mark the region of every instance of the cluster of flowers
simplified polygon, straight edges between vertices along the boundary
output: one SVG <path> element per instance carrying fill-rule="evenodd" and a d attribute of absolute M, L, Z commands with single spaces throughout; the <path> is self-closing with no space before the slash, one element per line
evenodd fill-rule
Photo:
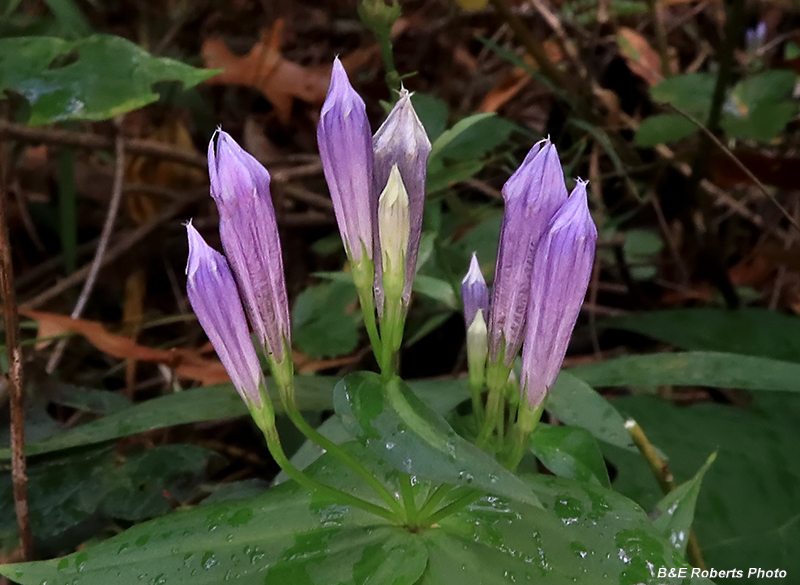
<path fill-rule="evenodd" d="M 556 148 L 546 139 L 535 145 L 503 189 L 505 212 L 491 297 L 474 256 L 462 290 L 467 328 L 471 379 L 477 393 L 487 384 L 491 392 L 506 384 L 516 354 L 522 349 L 522 391 L 530 408 L 538 408 L 558 373 L 589 282 L 597 233 L 587 207 L 586 186 L 581 180 L 568 197 Z M 364 103 L 350 84 L 339 59 L 334 62 L 329 91 L 319 119 L 318 138 L 320 153 L 343 243 L 352 269 L 370 339 L 383 372 L 391 371 L 394 353 L 399 350 L 421 235 L 427 159 L 432 147 L 405 90 L 384 123 L 372 137 Z M 208 149 L 211 192 L 220 213 L 220 234 L 225 256 L 213 251 L 189 223 L 188 295 L 194 309 L 239 392 L 250 405 L 259 406 L 265 401 L 263 378 L 248 330 L 246 314 L 267 357 L 279 388 L 291 385 L 290 326 L 280 244 L 270 192 L 268 171 L 220 130 Z"/>
<path fill-rule="evenodd" d="M 518 352 L 522 349 L 522 368 L 521 391 L 531 409 L 539 408 L 558 374 L 591 277 L 597 232 L 587 205 L 586 183 L 580 179 L 569 197 L 556 149 L 547 139 L 533 147 L 519 168 L 503 187 L 505 207 L 491 297 L 475 254 L 462 284 L 465 318 L 468 331 L 468 353 L 473 387 L 482 387 L 488 357 L 486 380 L 491 392 L 505 383 Z"/>

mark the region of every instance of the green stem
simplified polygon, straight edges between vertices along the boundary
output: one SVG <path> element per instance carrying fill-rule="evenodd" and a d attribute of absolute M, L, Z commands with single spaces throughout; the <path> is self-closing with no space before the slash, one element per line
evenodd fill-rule
<path fill-rule="evenodd" d="M 473 413 L 478 426 L 482 425 L 484 418 L 483 405 L 482 398 L 483 384 L 472 384 L 471 382 L 470 387 L 472 402 Z"/>
<path fill-rule="evenodd" d="M 441 484 L 430 494 L 418 513 L 418 517 L 424 520 L 447 495 L 452 492 L 453 486 L 446 484 Z"/>
<path fill-rule="evenodd" d="M 538 423 L 541 417 L 543 409 L 540 407 L 530 407 L 524 399 L 519 408 L 517 422 L 513 429 L 512 436 L 512 442 L 509 456 L 505 463 L 505 467 L 513 471 L 519 464 L 529 447 L 529 438 L 531 433 Z"/>
<path fill-rule="evenodd" d="M 504 365 L 504 358 L 505 348 L 499 352 L 498 360 L 489 364 L 486 370 L 486 382 L 489 389 L 486 407 L 486 415 L 476 443 L 480 448 L 486 448 L 491 435 L 502 423 L 505 389 L 511 369 L 511 367 Z"/>
<path fill-rule="evenodd" d="M 274 423 L 274 415 L 271 411 L 271 406 L 265 405 L 260 408 L 256 407 L 251 408 L 252 415 L 266 439 L 268 448 L 273 457 L 282 470 L 286 472 L 289 477 L 310 491 L 324 495 L 337 502 L 357 508 L 382 518 L 392 523 L 397 523 L 397 518 L 393 512 L 382 507 L 337 489 L 318 482 L 305 474 L 292 464 L 283 450 L 277 430 Z"/>
<path fill-rule="evenodd" d="M 295 426 L 311 441 L 343 463 L 361 478 L 373 489 L 395 514 L 402 518 L 404 512 L 403 508 L 382 483 L 354 457 L 335 443 L 326 437 L 306 421 L 296 404 L 294 388 L 290 385 L 279 388 L 281 399 L 286 413 Z"/>
<path fill-rule="evenodd" d="M 469 491 L 435 512 L 426 519 L 426 523 L 431 525 L 435 524 L 442 519 L 460 510 L 474 502 L 485 494 L 478 490 L 469 489 Z"/>
<path fill-rule="evenodd" d="M 401 493 L 405 507 L 405 511 L 406 523 L 410 525 L 415 523 L 418 517 L 418 511 L 413 487 L 410 476 L 407 474 L 401 474 L 399 480 Z"/>

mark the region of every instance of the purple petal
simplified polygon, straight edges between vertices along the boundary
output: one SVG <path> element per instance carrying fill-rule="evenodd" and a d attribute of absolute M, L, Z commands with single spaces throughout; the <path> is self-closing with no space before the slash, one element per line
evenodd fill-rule
<path fill-rule="evenodd" d="M 325 177 L 328 184 L 341 236 L 348 254 L 353 261 L 359 262 L 364 251 L 370 259 L 373 253 L 373 229 L 377 215 L 377 195 L 381 190 L 373 191 L 373 154 L 370 128 L 364 102 L 351 86 L 343 66 L 337 57 L 334 61 L 328 93 L 322 109 L 317 131 L 318 144 Z"/>
<path fill-rule="evenodd" d="M 402 90 L 398 101 L 373 138 L 375 166 L 374 171 L 374 188 L 377 193 L 382 192 L 388 180 L 392 167 L 397 165 L 408 194 L 409 208 L 410 230 L 405 265 L 405 276 L 403 298 L 406 305 L 409 301 L 415 272 L 422 227 L 427 162 L 431 149 L 431 143 L 412 105 L 410 92 Z M 376 286 L 380 308 L 381 274 L 381 267 L 376 265 Z"/>
<path fill-rule="evenodd" d="M 489 305 L 489 291 L 479 265 L 477 255 L 473 253 L 468 272 L 462 281 L 462 296 L 464 307 L 464 312 L 466 327 L 469 328 L 479 309 L 486 315 Z"/>
<path fill-rule="evenodd" d="M 489 321 L 490 362 L 495 362 L 499 357 L 500 348 L 504 345 L 504 361 L 507 366 L 511 365 L 523 341 L 531 275 L 536 247 L 556 211 L 567 199 L 567 192 L 560 163 L 556 149 L 547 139 L 534 146 L 520 167 L 504 185 L 505 210 L 502 224 Z"/>
<path fill-rule="evenodd" d="M 225 258 L 209 246 L 190 222 L 187 226 L 189 253 L 186 270 L 188 297 L 201 325 L 205 331 L 238 392 L 246 402 L 260 406 L 262 400 L 258 387 L 265 383 L 254 346 L 250 337 L 247 322 L 233 275 Z"/>
<path fill-rule="evenodd" d="M 530 406 L 536 407 L 540 405 L 555 381 L 567 350 L 568 344 L 582 305 L 591 276 L 597 236 L 597 231 L 588 209 L 585 182 L 579 181 L 568 200 L 558 211 L 537 249 L 530 284 L 531 291 L 527 314 L 527 328 L 522 355 L 522 388 Z"/>
<path fill-rule="evenodd" d="M 258 161 L 245 151 L 226 133 L 219 130 L 215 153 L 213 142 L 209 146 L 209 171 L 211 179 L 211 191 L 220 213 L 220 237 L 253 327 L 261 343 L 276 361 L 281 361 L 290 343 L 290 326 L 280 241 L 269 188 L 270 175 Z"/>

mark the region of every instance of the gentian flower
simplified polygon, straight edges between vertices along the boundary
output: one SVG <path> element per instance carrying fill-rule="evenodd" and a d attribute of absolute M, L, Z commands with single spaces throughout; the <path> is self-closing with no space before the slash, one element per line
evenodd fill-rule
<path fill-rule="evenodd" d="M 390 274 L 396 277 L 397 283 L 402 283 L 409 236 L 409 199 L 398 166 L 394 165 L 379 200 L 378 224 L 381 255 L 381 261 L 387 279 Z"/>
<path fill-rule="evenodd" d="M 201 324 L 237 390 L 248 405 L 261 406 L 262 400 L 259 388 L 265 388 L 264 380 L 255 349 L 250 337 L 247 321 L 232 272 L 224 256 L 211 248 L 193 226 L 187 223 L 189 252 L 186 270 L 188 298 Z"/>
<path fill-rule="evenodd" d="M 360 263 L 363 254 L 372 259 L 375 234 L 373 228 L 377 212 L 377 196 L 383 189 L 385 182 L 375 191 L 373 187 L 373 152 L 370 128 L 364 102 L 351 86 L 340 60 L 336 58 L 333 65 L 329 90 L 322 109 L 317 131 L 318 144 L 325 177 L 329 187 L 336 217 L 348 257 L 354 263 Z"/>
<path fill-rule="evenodd" d="M 520 167 L 504 185 L 505 212 L 503 217 L 488 326 L 490 363 L 499 362 L 503 348 L 503 365 L 510 368 L 523 342 L 533 260 L 537 245 L 556 211 L 567 199 L 567 192 L 560 163 L 556 149 L 547 139 L 533 146 Z"/>
<path fill-rule="evenodd" d="M 489 305 L 489 291 L 479 265 L 477 255 L 473 253 L 470 263 L 469 269 L 462 282 L 462 297 L 464 308 L 464 313 L 466 328 L 470 327 L 478 311 L 482 311 L 483 315 L 487 313 Z"/>
<path fill-rule="evenodd" d="M 385 121 L 375 134 L 373 139 L 374 153 L 374 192 L 381 193 L 386 185 L 393 167 L 397 165 L 399 172 L 408 195 L 409 221 L 409 232 L 407 250 L 405 257 L 405 274 L 402 300 L 404 305 L 408 306 L 415 271 L 422 228 L 427 161 L 431 150 L 431 143 L 412 105 L 410 93 L 404 89 L 400 92 L 399 99 Z M 382 311 L 382 301 L 381 266 L 376 265 L 376 291 L 378 295 L 378 308 Z"/>
<path fill-rule="evenodd" d="M 219 210 L 221 241 L 236 280 L 237 285 L 256 335 L 274 363 L 282 363 L 290 345 L 290 324 L 280 241 L 269 189 L 270 175 L 256 159 L 246 152 L 226 133 L 220 130 L 217 134 L 216 150 L 213 138 L 209 144 L 208 157 L 211 192 Z"/>
<path fill-rule="evenodd" d="M 537 248 L 529 283 L 530 295 L 527 311 L 527 327 L 522 355 L 522 390 L 530 408 L 538 408 L 555 381 L 562 364 L 591 276 L 597 236 L 597 230 L 588 209 L 585 181 L 579 181 L 569 198 L 558 210 Z"/>

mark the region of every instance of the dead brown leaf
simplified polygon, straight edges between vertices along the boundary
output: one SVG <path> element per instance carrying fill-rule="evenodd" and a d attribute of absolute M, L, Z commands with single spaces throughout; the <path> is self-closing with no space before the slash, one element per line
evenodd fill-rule
<path fill-rule="evenodd" d="M 617 43 L 621 53 L 632 72 L 646 80 L 650 86 L 654 86 L 664 79 L 661 70 L 661 60 L 659 55 L 642 35 L 629 27 L 619 27 L 617 31 Z"/>
<path fill-rule="evenodd" d="M 168 350 L 151 348 L 137 344 L 130 338 L 108 332 L 101 323 L 82 319 L 73 319 L 69 316 L 33 310 L 21 307 L 18 313 L 38 322 L 40 338 L 69 333 L 81 335 L 99 350 L 114 357 L 163 364 L 174 370 L 178 376 L 199 382 L 206 385 L 228 382 L 230 379 L 222 363 L 217 360 L 204 358 L 201 351 L 183 348 L 176 348 Z"/>
<path fill-rule="evenodd" d="M 530 75 L 523 67 L 515 67 L 504 76 L 487 94 L 478 108 L 478 113 L 495 112 L 515 96 L 531 79 Z M 553 64 L 561 61 L 563 57 L 561 50 L 557 43 L 553 41 L 545 41 L 544 47 L 549 59 Z M 533 58 L 527 55 L 523 58 L 530 67 L 536 69 L 538 66 Z"/>

